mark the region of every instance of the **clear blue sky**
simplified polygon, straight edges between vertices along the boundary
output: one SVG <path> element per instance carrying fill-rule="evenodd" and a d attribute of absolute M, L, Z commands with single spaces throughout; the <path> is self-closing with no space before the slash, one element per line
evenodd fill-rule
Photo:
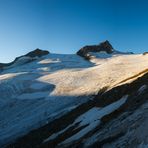
<path fill-rule="evenodd" d="M 8 62 L 12 60 L 17 56 L 24 54 L 36 48 L 48 50 L 55 53 L 74 53 L 80 48 L 85 45 L 90 44 L 97 44 L 102 41 L 106 39 L 110 41 L 115 48 L 122 51 L 132 51 L 137 53 L 141 52 L 148 51 L 148 0 L 0 0 L 0 62 Z"/>

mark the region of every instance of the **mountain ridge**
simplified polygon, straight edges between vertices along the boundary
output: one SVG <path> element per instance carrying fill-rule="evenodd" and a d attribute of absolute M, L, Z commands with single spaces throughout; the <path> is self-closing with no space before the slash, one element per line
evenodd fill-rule
<path fill-rule="evenodd" d="M 115 54 L 134 54 L 131 52 L 122 52 L 115 50 L 108 40 L 104 41 L 97 45 L 88 45 L 83 47 L 75 53 L 78 55 L 81 57 L 82 57 L 87 60 L 89 60 L 95 56 L 91 53 L 98 53 L 105 52 L 108 59 L 110 56 L 110 55 L 114 53 Z M 20 65 L 31 62 L 37 59 L 37 58 L 41 58 L 41 57 L 49 54 L 51 53 L 47 50 L 43 50 L 38 48 L 26 54 L 15 58 L 15 60 L 9 63 L 0 63 L 0 70 L 2 70 L 6 68 L 11 68 L 13 65 Z M 20 61 L 22 62 L 19 63 L 19 61 Z M 98 57 L 101 58 L 101 57 L 102 56 Z M 104 56 L 103 58 L 105 58 Z M 18 61 L 18 64 L 17 63 Z"/>
<path fill-rule="evenodd" d="M 43 50 L 37 48 L 37 49 L 34 50 L 26 54 L 15 58 L 15 60 L 9 63 L 0 63 L 0 70 L 2 70 L 8 67 L 8 68 L 13 65 L 15 64 L 20 60 L 22 60 L 22 63 L 20 64 L 23 64 L 33 61 L 38 58 L 46 55 L 49 54 L 49 51 Z"/>
<path fill-rule="evenodd" d="M 136 147 L 147 144 L 147 133 L 141 137 L 137 135 L 138 130 L 142 131 L 147 129 L 139 126 L 147 123 L 147 115 L 148 75 L 148 55 L 123 53 L 112 53 L 110 57 L 103 56 L 102 52 L 90 52 L 94 57 L 88 60 L 83 57 L 76 54 L 48 54 L 44 54 L 36 58 L 36 54 L 33 54 L 33 59 L 31 62 L 27 62 L 9 66 L 1 71 L 0 76 L 0 121 L 0 147 L 29 147 L 91 147 L 103 147 L 107 148 L 110 143 L 112 147 L 120 146 L 125 147 Z M 123 127 L 126 127 L 134 133 L 133 139 L 128 132 L 119 126 L 122 120 L 123 122 Z M 131 128 L 136 126 L 133 122 L 138 125 L 137 129 Z M 111 129 L 108 134 L 104 131 Z M 118 126 L 116 130 L 113 123 Z M 133 142 L 136 137 L 138 142 Z M 128 137 L 132 138 L 127 142 Z M 131 122 L 127 122 L 131 117 Z"/>

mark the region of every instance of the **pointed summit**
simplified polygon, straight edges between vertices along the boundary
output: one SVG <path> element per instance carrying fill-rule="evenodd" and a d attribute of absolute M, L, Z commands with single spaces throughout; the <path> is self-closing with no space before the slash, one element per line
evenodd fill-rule
<path fill-rule="evenodd" d="M 114 50 L 112 46 L 108 40 L 107 40 L 103 42 L 102 42 L 98 45 L 88 45 L 81 48 L 77 53 L 77 55 L 84 57 L 86 57 L 89 52 L 99 52 L 104 51 L 109 54 L 113 53 Z"/>
<path fill-rule="evenodd" d="M 49 54 L 49 51 L 39 49 L 39 48 L 36 49 L 26 54 L 15 58 L 15 60 L 9 63 L 0 63 L 0 70 L 2 70 L 6 68 L 11 68 L 11 66 L 15 66 L 22 65 L 26 63 L 28 63 L 34 60 L 37 60 L 35 59 L 46 55 Z"/>
<path fill-rule="evenodd" d="M 40 48 L 38 48 L 34 50 L 25 55 L 25 56 L 34 57 L 39 57 L 49 54 L 49 51 L 38 49 Z"/>

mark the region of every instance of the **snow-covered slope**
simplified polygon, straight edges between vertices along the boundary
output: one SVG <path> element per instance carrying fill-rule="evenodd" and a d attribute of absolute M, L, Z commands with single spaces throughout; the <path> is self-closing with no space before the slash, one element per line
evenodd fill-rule
<path fill-rule="evenodd" d="M 2 71 L 6 69 L 8 69 L 22 65 L 33 61 L 39 58 L 48 54 L 49 54 L 49 51 L 43 50 L 37 48 L 37 49 L 34 50 L 30 52 L 25 55 L 15 58 L 15 60 L 9 63 L 0 63 L 0 71 Z"/>
<path fill-rule="evenodd" d="M 17 138 L 22 136 L 33 130 L 50 123 L 51 122 L 55 121 L 55 119 L 60 118 L 69 112 L 73 110 L 79 106 L 88 102 L 92 100 L 95 95 L 102 89 L 107 87 L 107 91 L 118 85 L 132 81 L 143 74 L 141 72 L 147 70 L 148 66 L 148 55 L 136 54 L 117 54 L 108 58 L 96 57 L 94 61 L 89 61 L 85 60 L 81 57 L 75 54 L 52 54 L 52 53 L 36 59 L 31 62 L 25 64 L 21 64 L 7 68 L 0 73 L 0 121 L 0 146 L 3 146 L 12 142 Z M 126 100 L 127 96 L 121 97 L 119 101 L 115 102 L 104 108 L 93 108 L 88 111 L 77 118 L 73 124 L 68 126 L 73 126 L 81 121 L 81 126 L 85 126 L 89 123 L 89 128 L 85 130 L 85 127 L 83 131 L 64 141 L 63 142 L 64 145 L 76 137 L 81 137 L 90 130 L 96 127 L 99 123 L 100 118 L 105 115 L 115 110 L 123 104 Z M 93 114 L 94 114 L 91 119 L 86 119 Z M 90 124 L 95 118 L 97 121 L 91 124 Z M 48 135 L 44 140 L 48 139 Z M 56 132 L 62 132 L 61 130 Z M 139 76 L 136 75 L 141 73 Z"/>

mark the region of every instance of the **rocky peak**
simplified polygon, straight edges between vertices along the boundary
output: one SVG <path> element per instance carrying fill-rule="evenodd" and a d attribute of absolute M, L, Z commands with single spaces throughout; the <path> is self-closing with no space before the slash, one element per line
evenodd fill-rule
<path fill-rule="evenodd" d="M 86 57 L 89 52 L 97 52 L 104 51 L 109 54 L 113 53 L 114 50 L 112 46 L 107 39 L 106 41 L 102 42 L 98 45 L 90 45 L 82 47 L 77 53 L 77 55 L 87 58 Z"/>
<path fill-rule="evenodd" d="M 38 49 L 40 48 L 38 48 L 34 50 L 25 55 L 25 56 L 34 57 L 41 57 L 45 55 L 49 54 L 49 51 Z"/>
<path fill-rule="evenodd" d="M 101 51 L 106 51 L 108 53 L 112 53 L 113 52 L 113 48 L 109 41 L 107 39 L 106 41 L 101 43 L 98 45 L 98 49 L 103 50 Z"/>
<path fill-rule="evenodd" d="M 36 49 L 22 56 L 20 56 L 16 58 L 15 59 L 15 60 L 9 63 L 0 63 L 0 70 L 2 70 L 6 68 L 10 68 L 8 67 L 11 66 L 15 64 L 22 59 L 23 59 L 22 64 L 20 61 L 19 66 L 21 63 L 21 65 L 32 61 L 36 59 L 37 57 L 41 57 L 46 55 L 49 54 L 49 51 L 39 49 L 39 48 Z"/>

